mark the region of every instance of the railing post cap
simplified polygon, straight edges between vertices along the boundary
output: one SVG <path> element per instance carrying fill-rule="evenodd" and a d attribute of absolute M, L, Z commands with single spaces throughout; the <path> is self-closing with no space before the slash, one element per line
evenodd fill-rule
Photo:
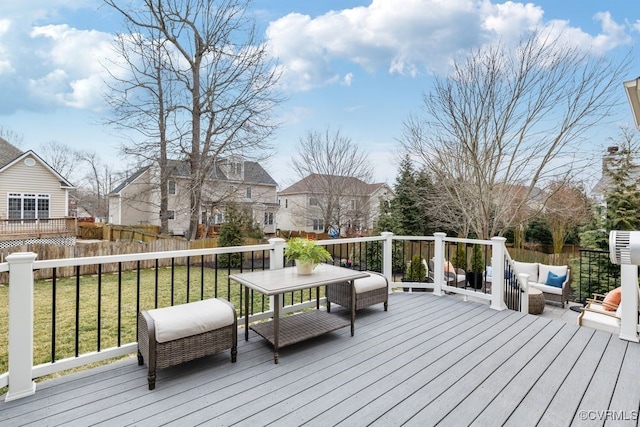
<path fill-rule="evenodd" d="M 272 238 L 268 239 L 268 241 L 270 244 L 285 243 L 286 241 L 285 239 L 281 238 Z"/>
<path fill-rule="evenodd" d="M 6 256 L 5 258 L 7 262 L 14 263 L 26 263 L 33 262 L 37 258 L 37 254 L 32 252 L 15 252 Z"/>
<path fill-rule="evenodd" d="M 443 238 L 446 237 L 446 233 L 442 232 L 435 232 L 434 235 L 435 237 L 439 237 Z"/>
<path fill-rule="evenodd" d="M 507 239 L 504 237 L 498 236 L 496 236 L 491 238 L 491 240 L 495 242 L 506 242 Z"/>
<path fill-rule="evenodd" d="M 381 232 L 381 236 L 387 237 L 389 236 L 393 236 L 394 234 L 393 232 L 385 231 L 383 232 Z"/>

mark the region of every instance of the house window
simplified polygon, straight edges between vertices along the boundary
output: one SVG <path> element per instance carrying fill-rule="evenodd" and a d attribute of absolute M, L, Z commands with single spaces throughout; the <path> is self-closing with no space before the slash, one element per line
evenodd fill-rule
<path fill-rule="evenodd" d="M 251 187 L 247 187 L 246 190 L 246 197 L 247 199 L 251 199 L 252 195 L 251 197 Z"/>
<path fill-rule="evenodd" d="M 323 231 L 324 229 L 324 224 L 323 219 L 314 219 L 313 222 L 313 230 L 316 231 Z"/>
<path fill-rule="evenodd" d="M 49 200 L 48 196 L 42 197 L 44 195 L 39 195 L 38 199 L 37 200 L 37 216 L 40 220 L 41 219 L 49 218 Z"/>
<path fill-rule="evenodd" d="M 288 199 L 285 199 L 285 208 L 288 208 Z"/>
<path fill-rule="evenodd" d="M 175 211 L 173 210 L 168 210 L 167 213 L 167 218 L 170 220 L 174 220 L 175 218 Z"/>
<path fill-rule="evenodd" d="M 316 198 L 310 198 L 309 201 L 309 205 L 312 206 L 317 206 L 318 204 L 318 199 Z"/>
<path fill-rule="evenodd" d="M 272 225 L 273 223 L 273 213 L 269 213 L 265 212 L 264 215 L 264 225 Z"/>
<path fill-rule="evenodd" d="M 201 224 L 207 224 L 206 219 L 207 221 L 207 213 L 208 212 L 205 211 L 201 212 Z"/>
<path fill-rule="evenodd" d="M 171 195 L 175 195 L 176 193 L 176 181 L 174 180 L 169 180 L 168 183 L 168 193 Z"/>
<path fill-rule="evenodd" d="M 350 199 L 350 208 L 351 210 L 355 210 L 356 208 L 356 201 L 352 199 L 351 201 Z"/>
<path fill-rule="evenodd" d="M 8 202 L 8 217 L 11 219 L 48 219 L 50 215 L 50 196 L 46 194 L 12 193 L 9 193 Z"/>

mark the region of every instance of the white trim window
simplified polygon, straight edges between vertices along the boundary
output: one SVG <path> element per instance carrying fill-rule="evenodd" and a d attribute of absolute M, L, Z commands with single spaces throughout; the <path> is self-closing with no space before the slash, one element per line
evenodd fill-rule
<path fill-rule="evenodd" d="M 316 231 L 324 231 L 324 222 L 322 218 L 317 218 L 319 219 L 313 219 L 313 230 Z"/>
<path fill-rule="evenodd" d="M 168 188 L 168 194 L 171 195 L 175 195 L 177 191 L 176 185 L 176 181 L 174 180 L 170 180 L 167 182 Z"/>
<path fill-rule="evenodd" d="M 8 219 L 50 219 L 50 195 L 48 194 L 20 193 L 8 193 Z"/>
<path fill-rule="evenodd" d="M 264 225 L 273 225 L 273 219 L 274 221 L 273 212 L 265 212 L 264 215 Z"/>

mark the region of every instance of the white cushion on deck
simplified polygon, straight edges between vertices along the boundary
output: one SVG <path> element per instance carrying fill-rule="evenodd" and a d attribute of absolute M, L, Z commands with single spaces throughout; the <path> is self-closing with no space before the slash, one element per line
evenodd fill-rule
<path fill-rule="evenodd" d="M 387 287 L 387 282 L 385 277 L 381 275 L 376 274 L 372 274 L 368 277 L 362 278 L 354 280 L 355 293 L 361 293 L 373 290 Z"/>
<path fill-rule="evenodd" d="M 563 288 L 547 285 L 545 283 L 533 282 L 528 282 L 529 286 L 540 290 L 546 293 L 558 295 L 562 295 L 563 292 Z"/>
<path fill-rule="evenodd" d="M 210 331 L 233 324 L 234 320 L 234 316 L 233 309 L 228 305 L 220 300 L 214 298 L 195 302 L 157 309 L 149 310 L 148 313 L 154 321 L 156 342 L 166 342 Z"/>
<path fill-rule="evenodd" d="M 590 328 L 603 330 L 615 334 L 620 334 L 620 319 L 612 317 L 605 314 L 601 314 L 585 311 L 582 316 L 581 323 L 582 321 L 582 326 L 590 327 Z M 614 312 L 606 311 L 600 304 L 590 304 L 589 307 L 596 311 L 611 314 Z M 621 307 L 617 307 L 619 309 L 615 312 L 615 316 L 620 317 L 621 315 Z M 577 322 L 581 322 L 579 318 Z"/>
<path fill-rule="evenodd" d="M 538 271 L 539 263 L 533 263 L 513 261 L 513 266 L 516 274 L 529 274 L 529 282 L 536 282 L 543 281 L 538 279 Z M 543 280 L 546 281 L 546 276 Z"/>
<path fill-rule="evenodd" d="M 546 284 L 548 279 L 548 273 L 551 272 L 559 276 L 567 276 L 568 265 L 555 266 L 543 264 L 539 264 L 539 269 L 538 282 Z"/>

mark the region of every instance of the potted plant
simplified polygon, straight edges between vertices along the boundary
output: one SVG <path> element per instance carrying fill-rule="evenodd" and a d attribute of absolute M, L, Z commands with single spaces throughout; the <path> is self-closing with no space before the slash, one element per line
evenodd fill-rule
<path fill-rule="evenodd" d="M 324 247 L 317 245 L 315 241 L 308 239 L 296 237 L 289 240 L 284 250 L 284 254 L 287 262 L 295 260 L 297 270 L 298 274 L 311 274 L 316 265 L 322 262 L 328 261 L 332 261 L 332 257 L 330 254 Z"/>
<path fill-rule="evenodd" d="M 426 282 L 426 269 L 422 259 L 419 255 L 414 255 L 411 261 L 407 265 L 405 276 L 402 280 L 404 282 Z M 409 291 L 409 288 L 402 288 L 405 292 Z"/>
<path fill-rule="evenodd" d="M 481 246 L 476 244 L 473 247 L 471 257 L 471 268 L 467 271 L 466 275 L 467 281 L 468 286 L 472 287 L 475 289 L 481 289 L 483 282 L 483 274 L 485 266 L 484 263 L 484 259 Z"/>

